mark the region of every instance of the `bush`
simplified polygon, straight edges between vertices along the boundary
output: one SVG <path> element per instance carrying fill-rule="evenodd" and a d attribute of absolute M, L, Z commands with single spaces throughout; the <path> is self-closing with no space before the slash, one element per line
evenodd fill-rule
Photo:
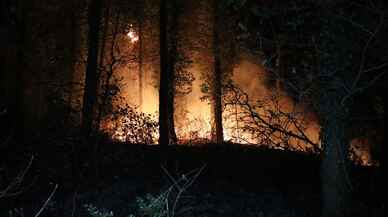
<path fill-rule="evenodd" d="M 127 105 L 119 108 L 111 115 L 104 121 L 102 128 L 110 134 L 112 138 L 124 142 L 132 143 L 137 144 L 152 144 L 157 142 L 158 132 L 158 123 L 153 115 L 151 115 L 140 112 L 134 107 Z"/>
<path fill-rule="evenodd" d="M 195 181 L 203 170 L 204 166 L 181 176 L 177 179 L 173 178 L 165 168 L 164 170 L 167 175 L 172 182 L 172 185 L 165 190 L 156 195 L 147 194 L 143 197 L 138 197 L 136 200 L 136 210 L 135 214 L 129 214 L 128 217 L 141 217 L 145 216 L 150 217 L 169 217 L 188 216 L 187 212 L 193 209 L 192 207 L 186 204 L 181 202 L 183 195 L 186 191 Z M 87 204 L 83 206 L 91 217 L 113 217 L 114 215 L 113 211 L 108 210 L 104 208 L 100 209 L 92 204 Z"/>

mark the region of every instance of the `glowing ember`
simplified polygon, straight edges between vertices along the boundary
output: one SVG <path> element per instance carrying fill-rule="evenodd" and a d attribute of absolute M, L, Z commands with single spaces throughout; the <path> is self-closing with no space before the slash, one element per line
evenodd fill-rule
<path fill-rule="evenodd" d="M 379 165 L 379 162 L 374 159 L 373 158 L 371 154 L 373 146 L 373 145 L 369 143 L 371 142 L 368 138 L 364 137 L 358 137 L 360 138 L 355 138 L 351 140 L 350 145 L 350 158 L 356 163 L 364 166 L 368 166 Z"/>
<path fill-rule="evenodd" d="M 126 136 L 122 129 L 118 129 L 113 133 L 112 138 L 121 142 L 125 142 L 126 140 L 127 134 Z"/>
<path fill-rule="evenodd" d="M 117 141 L 124 142 L 139 144 L 155 144 L 158 142 L 159 134 L 157 128 L 143 129 L 145 128 L 137 125 L 143 125 L 143 123 L 136 123 L 130 120 L 126 117 L 122 117 L 118 122 L 112 122 L 111 120 L 107 120 L 108 124 L 102 127 L 103 130 L 109 134 L 110 134 L 112 139 Z M 145 123 L 146 125 L 149 123 Z"/>

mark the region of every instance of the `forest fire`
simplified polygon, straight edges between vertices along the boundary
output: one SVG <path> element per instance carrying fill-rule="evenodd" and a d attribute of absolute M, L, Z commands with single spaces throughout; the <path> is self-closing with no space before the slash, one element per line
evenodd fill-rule
<path fill-rule="evenodd" d="M 249 104 L 260 103 L 253 114 L 249 114 L 243 104 L 234 102 L 225 106 L 223 113 L 223 128 L 224 140 L 228 142 L 249 145 L 265 145 L 277 149 L 289 149 L 298 151 L 317 152 L 320 148 L 320 127 L 316 119 L 316 115 L 296 103 L 281 90 L 271 89 L 265 85 L 268 75 L 259 63 L 255 63 L 251 57 L 243 56 L 240 64 L 236 65 L 234 71 L 233 82 L 241 87 L 243 91 L 247 93 L 250 99 Z M 156 88 L 152 85 L 154 77 L 150 75 L 154 72 L 150 71 L 142 71 L 146 75 L 143 82 L 148 85 L 142 91 L 131 88 L 139 83 L 138 77 L 131 77 L 120 82 L 126 83 L 121 93 L 122 97 L 119 104 L 130 104 L 134 109 L 130 112 L 138 115 L 130 115 L 131 119 L 127 117 L 128 113 L 124 113 L 114 120 L 110 119 L 109 124 L 103 125 L 102 129 L 110 134 L 112 139 L 122 142 L 157 144 L 159 136 L 157 125 L 158 119 L 158 96 Z M 177 134 L 178 144 L 199 144 L 212 142 L 212 125 L 211 104 L 201 99 L 203 95 L 200 89 L 201 79 L 196 79 L 193 83 L 192 92 L 183 97 L 179 97 L 178 109 L 175 115 L 175 130 Z M 361 146 L 356 139 L 351 142 L 355 154 L 351 157 L 363 165 L 375 165 L 369 154 L 370 150 L 364 149 L 371 145 L 364 142 Z M 256 126 L 250 115 L 261 114 L 266 121 L 284 126 L 283 131 L 269 133 L 266 125 Z M 140 92 L 146 97 L 144 98 L 141 108 L 137 99 Z M 193 74 L 200 77 L 199 67 L 194 67 L 190 69 Z M 136 69 L 129 68 L 121 73 L 137 74 Z M 137 40 L 136 36 L 131 34 L 135 40 Z M 260 138 L 259 134 L 266 135 Z M 286 135 L 290 131 L 292 135 Z M 153 126 L 148 128 L 144 126 Z M 231 102 L 223 102 L 227 104 Z"/>
<path fill-rule="evenodd" d="M 181 217 L 204 216 L 314 216 L 321 217 L 366 216 L 383 217 L 386 212 L 387 146 L 384 139 L 388 64 L 387 6 L 384 0 L 331 1 L 182 0 L 48 0 L 5 0 L 0 3 L 0 34 L 2 45 L 0 55 L 0 186 L 1 216 L 133 216 L 166 216 Z"/>
<path fill-rule="evenodd" d="M 263 103 L 260 107 L 255 110 L 256 113 L 266 115 L 267 122 L 276 117 L 267 116 L 276 113 L 278 121 L 285 122 L 289 121 L 286 131 L 294 132 L 296 134 L 300 133 L 313 143 L 319 145 L 319 126 L 313 119 L 313 114 L 304 110 L 300 105 L 296 105 L 289 97 L 279 95 L 278 90 L 271 90 L 266 87 L 264 83 L 267 75 L 259 65 L 245 60 L 241 64 L 236 66 L 234 80 L 236 84 L 242 86 L 244 91 L 248 93 L 250 101 L 246 103 Z M 201 100 L 200 81 L 196 81 L 193 85 L 192 93 L 187 96 L 178 98 L 179 100 L 187 103 L 181 104 L 184 108 L 177 111 L 175 123 L 178 140 L 182 143 L 189 141 L 211 141 L 212 135 L 212 127 L 211 106 L 208 102 Z M 262 144 L 265 145 L 265 141 L 252 131 L 258 126 L 253 126 L 254 123 L 249 119 L 248 114 L 244 105 L 235 102 L 230 106 L 226 106 L 223 113 L 224 137 L 225 141 L 236 143 L 258 145 Z M 266 142 L 278 143 L 277 148 L 285 148 L 289 145 L 298 150 L 309 150 L 304 147 L 308 144 L 300 138 L 289 138 L 283 133 L 273 133 L 269 138 L 265 138 Z M 156 110 L 157 106 L 157 95 L 150 94 L 143 102 L 142 109 L 137 105 L 136 112 L 147 114 L 153 117 L 149 119 L 157 123 L 158 110 Z M 122 94 L 124 102 L 119 102 L 134 105 L 138 104 L 136 94 L 141 92 L 150 93 L 155 92 L 154 87 L 149 86 L 142 91 L 130 88 L 128 89 L 124 88 Z M 109 128 L 114 129 L 113 138 L 121 141 L 125 141 L 127 136 L 124 132 L 120 123 L 124 123 L 123 119 L 119 119 Z M 122 81 L 129 87 L 135 86 L 139 82 L 136 78 Z M 285 118 L 287 116 L 279 117 L 287 114 L 293 116 L 294 122 Z M 192 73 L 198 76 L 201 73 L 194 67 Z M 156 144 L 158 135 L 154 134 L 153 142 Z M 297 127 L 304 127 L 303 132 L 298 132 Z M 152 83 L 151 80 L 146 83 Z M 148 74 L 152 72 L 144 72 Z M 178 113 L 183 110 L 184 112 Z"/>
<path fill-rule="evenodd" d="M 238 64 L 234 66 L 230 79 L 232 85 L 224 89 L 222 121 L 223 119 L 223 136 L 225 142 L 259 146 L 263 145 L 278 149 L 286 149 L 311 152 L 319 152 L 321 148 L 320 135 L 320 127 L 315 114 L 300 103 L 296 103 L 281 87 L 268 85 L 270 74 L 262 66 L 258 56 L 253 56 L 242 53 Z M 158 120 L 158 72 L 153 62 L 145 59 L 147 53 L 138 46 L 129 46 L 128 55 L 134 52 L 142 56 L 144 62 L 138 63 L 129 61 L 118 66 L 114 75 L 117 79 L 117 86 L 121 86 L 120 92 L 114 106 L 121 109 L 125 105 L 130 106 L 130 111 L 118 112 L 114 118 L 108 116 L 101 128 L 110 134 L 113 139 L 121 142 L 157 144 L 159 139 Z M 212 103 L 201 88 L 205 81 L 203 69 L 211 67 L 212 62 L 198 62 L 191 66 L 187 67 L 186 72 L 192 75 L 194 79 L 191 84 L 191 91 L 183 95 L 176 95 L 175 100 L 174 127 L 178 144 L 189 144 L 212 143 L 214 134 L 214 117 L 212 113 Z M 140 43 L 140 39 L 132 24 L 126 35 L 132 45 Z M 357 158 L 364 158 L 361 163 L 367 166 L 371 162 L 365 151 Z M 125 46 L 126 41 L 119 41 L 117 46 Z"/>
<path fill-rule="evenodd" d="M 270 79 L 269 73 L 264 69 L 259 56 L 241 53 L 233 59 L 240 59 L 229 70 L 227 78 L 230 83 L 225 82 L 221 95 L 222 124 L 223 140 L 227 142 L 254 145 L 265 145 L 275 148 L 317 152 L 320 148 L 319 134 L 320 128 L 314 113 L 308 110 L 304 105 L 296 103 L 281 89 L 272 87 L 266 83 Z M 112 44 L 113 52 L 107 52 L 107 65 L 111 64 L 111 79 L 107 80 L 109 85 L 117 87 L 118 91 L 112 101 L 112 114 L 105 117 L 101 128 L 111 135 L 113 139 L 124 142 L 157 144 L 159 136 L 158 121 L 160 67 L 159 62 L 154 60 L 154 52 L 159 46 L 153 35 L 138 36 L 145 29 L 135 29 L 132 19 L 125 34 L 126 40 L 120 40 L 120 33 L 116 30 L 117 26 L 111 26 L 116 33 L 107 44 Z M 184 43 L 178 42 L 179 48 L 183 55 L 179 61 L 183 62 L 180 71 L 175 72 L 176 92 L 174 98 L 174 130 L 179 144 L 204 142 L 209 143 L 214 142 L 215 133 L 214 94 L 212 89 L 215 84 L 210 82 L 213 78 L 214 68 L 214 52 L 211 48 L 214 44 L 211 31 L 206 35 L 197 35 L 206 33 L 189 25 L 196 25 L 200 22 L 211 23 L 211 16 L 201 20 L 192 20 L 190 24 L 179 33 L 186 39 Z M 197 36 L 204 39 L 203 47 L 194 51 L 186 47 L 197 40 Z M 207 9 L 197 9 L 206 14 Z M 153 25 L 142 27 L 153 29 Z"/>

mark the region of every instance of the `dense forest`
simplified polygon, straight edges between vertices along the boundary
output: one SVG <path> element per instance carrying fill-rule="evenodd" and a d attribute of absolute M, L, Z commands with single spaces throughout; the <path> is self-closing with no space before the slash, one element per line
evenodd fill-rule
<path fill-rule="evenodd" d="M 154 217 L 228 216 L 243 217 L 347 217 L 383 217 L 387 208 L 387 148 L 384 132 L 388 62 L 388 3 L 384 0 L 141 0 L 1 0 L 0 5 L 0 39 L 2 43 L 0 57 L 0 216 L 15 217 L 33 216 Z"/>

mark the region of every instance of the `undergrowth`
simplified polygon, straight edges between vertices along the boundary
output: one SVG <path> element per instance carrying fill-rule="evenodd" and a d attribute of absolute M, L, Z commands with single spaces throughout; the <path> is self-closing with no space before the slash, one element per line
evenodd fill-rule
<path fill-rule="evenodd" d="M 136 212 L 130 214 L 126 217 L 170 217 L 189 216 L 188 214 L 193 208 L 182 203 L 182 200 L 184 200 L 184 195 L 189 187 L 194 183 L 202 172 L 206 166 L 202 166 L 201 168 L 193 170 L 185 174 L 183 174 L 178 178 L 174 178 L 164 167 L 163 169 L 165 173 L 168 177 L 172 184 L 165 190 L 160 192 L 159 194 L 153 195 L 149 193 L 142 197 L 137 197 L 136 202 Z M 108 210 L 104 208 L 99 208 L 91 204 L 85 204 L 84 207 L 89 215 L 92 217 L 114 217 L 113 211 Z"/>

